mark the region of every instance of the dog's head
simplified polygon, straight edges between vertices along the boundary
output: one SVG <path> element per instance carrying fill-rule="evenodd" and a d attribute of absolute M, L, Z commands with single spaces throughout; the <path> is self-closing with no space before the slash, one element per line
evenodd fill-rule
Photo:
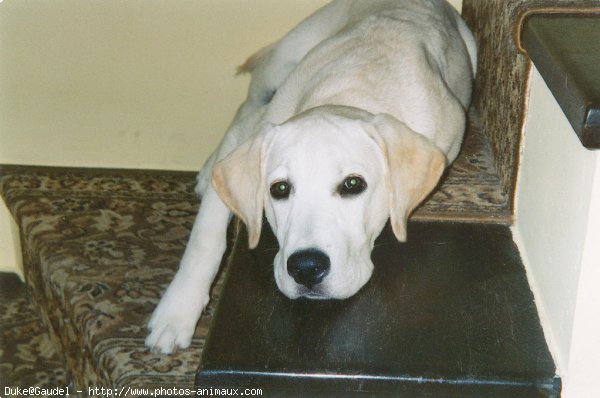
<path fill-rule="evenodd" d="M 271 125 L 216 164 L 213 170 L 213 186 L 221 198 L 247 226 L 250 248 L 257 246 L 261 231 L 263 208 L 280 246 L 274 262 L 275 279 L 280 290 L 290 298 L 306 297 L 315 299 L 346 298 L 357 292 L 371 277 L 373 266 L 370 256 L 373 244 L 389 217 L 397 240 L 405 241 L 407 219 L 411 212 L 435 187 L 445 167 L 446 159 L 443 153 L 426 139 L 390 115 L 383 114 L 375 115 L 353 108 L 337 106 L 323 106 L 303 113 L 280 125 Z"/>

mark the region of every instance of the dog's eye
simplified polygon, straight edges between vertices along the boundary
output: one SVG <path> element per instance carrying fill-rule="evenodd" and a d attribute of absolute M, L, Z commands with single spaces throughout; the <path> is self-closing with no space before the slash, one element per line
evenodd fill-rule
<path fill-rule="evenodd" d="M 367 185 L 363 178 L 359 176 L 349 176 L 341 184 L 338 189 L 339 194 L 342 196 L 356 195 L 362 193 L 367 187 Z"/>
<path fill-rule="evenodd" d="M 275 199 L 279 200 L 288 198 L 291 192 L 291 185 L 286 181 L 277 181 L 271 185 L 270 190 L 271 196 Z"/>

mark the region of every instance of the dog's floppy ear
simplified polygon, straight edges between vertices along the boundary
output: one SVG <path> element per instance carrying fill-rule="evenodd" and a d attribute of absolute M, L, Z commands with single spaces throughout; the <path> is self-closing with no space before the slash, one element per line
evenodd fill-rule
<path fill-rule="evenodd" d="M 444 170 L 447 160 L 443 152 L 426 138 L 412 130 L 407 126 L 389 114 L 379 114 L 374 116 L 367 131 L 382 149 L 387 165 L 386 181 L 389 194 L 390 217 L 393 230 L 396 237 L 399 241 L 406 241 L 407 235 L 407 220 L 412 211 L 436 186 Z"/>
<path fill-rule="evenodd" d="M 239 146 L 228 155 L 213 166 L 212 175 L 212 183 L 213 187 L 221 199 L 246 225 L 248 232 L 250 249 L 256 247 L 260 237 L 262 224 L 264 189 L 264 160 L 265 150 L 272 126 L 268 126 L 263 132 Z"/>

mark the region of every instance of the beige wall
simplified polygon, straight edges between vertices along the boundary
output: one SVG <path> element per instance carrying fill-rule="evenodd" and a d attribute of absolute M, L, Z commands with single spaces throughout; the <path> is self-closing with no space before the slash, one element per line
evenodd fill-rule
<path fill-rule="evenodd" d="M 51 165 L 147 168 L 197 170 L 219 141 L 239 104 L 245 98 L 248 76 L 234 77 L 235 67 L 256 50 L 280 37 L 298 22 L 324 4 L 326 0 L 115 0 L 92 1 L 72 0 L 6 0 L 0 3 L 0 163 Z"/>
<path fill-rule="evenodd" d="M 326 1 L 322 0 L 176 0 L 114 0 L 92 1 L 70 0 L 5 0 L 0 5 L 0 163 L 149 168 L 197 170 L 216 145 L 245 94 L 248 77 L 234 77 L 235 67 L 254 51 L 274 40 Z"/>

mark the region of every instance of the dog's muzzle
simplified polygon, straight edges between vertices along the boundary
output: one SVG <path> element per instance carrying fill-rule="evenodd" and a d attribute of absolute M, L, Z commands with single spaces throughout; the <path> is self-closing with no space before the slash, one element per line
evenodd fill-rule
<path fill-rule="evenodd" d="M 287 261 L 287 266 L 288 274 L 299 284 L 311 289 L 316 285 L 322 282 L 329 272 L 330 268 L 330 259 L 326 254 L 316 249 L 307 249 L 305 250 L 300 250 L 292 254 Z"/>

